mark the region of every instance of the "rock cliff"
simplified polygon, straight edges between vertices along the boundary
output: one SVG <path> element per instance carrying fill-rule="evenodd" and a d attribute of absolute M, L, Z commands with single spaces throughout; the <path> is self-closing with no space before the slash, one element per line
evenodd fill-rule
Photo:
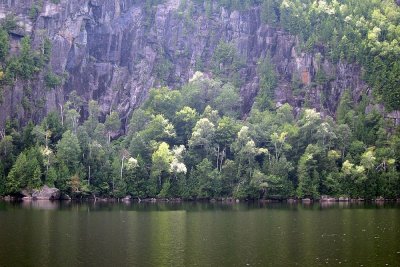
<path fill-rule="evenodd" d="M 50 63 L 52 70 L 59 75 L 67 74 L 63 85 L 51 91 L 44 89 L 43 74 L 29 84 L 34 93 L 29 97 L 34 98 L 34 110 L 28 113 L 21 104 L 26 90 L 24 81 L 18 81 L 14 86 L 6 88 L 3 102 L 0 107 L 0 124 L 3 124 L 7 116 L 32 119 L 38 122 L 48 111 L 59 110 L 69 93 L 74 90 L 85 100 L 94 99 L 99 101 L 103 114 L 117 109 L 122 120 L 126 120 L 131 112 L 145 99 L 150 88 L 165 85 L 175 89 L 185 83 L 191 78 L 200 62 L 207 68 L 217 45 L 222 40 L 233 43 L 245 64 L 240 71 L 240 79 L 244 82 L 241 91 L 244 113 L 249 111 L 258 90 L 257 62 L 269 53 L 279 75 L 279 80 L 275 95 L 276 104 L 288 102 L 298 108 L 305 105 L 316 108 L 324 114 L 333 115 L 341 95 L 345 89 L 350 89 L 355 100 L 359 100 L 361 93 L 369 93 L 368 87 L 361 79 L 360 70 L 358 66 L 341 62 L 334 64 L 325 58 L 323 48 L 309 53 L 302 52 L 296 37 L 278 28 L 264 24 L 260 17 L 260 7 L 254 7 L 246 11 L 230 11 L 218 6 L 207 12 L 205 6 L 198 4 L 183 5 L 180 0 L 170 0 L 151 8 L 146 7 L 141 1 L 129 0 L 61 0 L 58 4 L 45 0 L 40 8 L 37 18 L 33 20 L 29 18 L 30 8 L 36 2 L 32 0 L 1 0 L 0 5 L 0 18 L 13 11 L 24 30 L 24 34 L 32 37 L 34 45 L 38 45 L 45 34 L 49 37 L 52 43 L 52 51 Z M 18 53 L 18 41 L 22 35 L 13 35 L 13 52 Z"/>

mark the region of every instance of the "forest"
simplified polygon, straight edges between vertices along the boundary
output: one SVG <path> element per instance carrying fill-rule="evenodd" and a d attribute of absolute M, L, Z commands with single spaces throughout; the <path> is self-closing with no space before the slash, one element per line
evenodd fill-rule
<path fill-rule="evenodd" d="M 29 122 L 23 125 L 17 120 L 10 118 L 0 136 L 0 195 L 19 195 L 22 190 L 31 191 L 44 185 L 55 187 L 74 198 L 95 196 L 121 198 L 129 195 L 135 198 L 167 198 L 204 199 L 232 197 L 239 199 L 270 199 L 305 198 L 318 199 L 323 196 L 371 199 L 382 197 L 392 199 L 400 197 L 400 129 L 379 110 L 365 108 L 371 104 L 383 104 L 388 111 L 400 109 L 400 10 L 395 1 L 365 0 L 299 1 L 273 0 L 234 1 L 222 0 L 217 3 L 225 8 L 245 10 L 254 6 L 261 6 L 263 20 L 268 24 L 280 27 L 299 37 L 304 51 L 322 50 L 333 62 L 350 61 L 363 67 L 363 77 L 373 90 L 373 98 L 365 97 L 358 101 L 353 101 L 351 88 L 347 88 L 341 97 L 336 113 L 331 116 L 321 114 L 305 104 L 299 112 L 289 104 L 275 105 L 273 95 L 279 78 L 269 57 L 260 58 L 257 72 L 260 79 L 260 87 L 250 112 L 244 115 L 237 72 L 242 64 L 233 45 L 222 41 L 216 49 L 207 70 L 213 73 L 212 77 L 199 70 L 182 88 L 151 88 L 147 100 L 131 114 L 128 125 L 122 125 L 119 115 L 115 110 L 103 115 L 96 100 L 85 101 L 74 90 L 70 93 L 62 109 L 50 113 L 40 122 Z M 11 16 L 2 20 L 0 32 L 0 92 L 18 79 L 28 81 L 44 70 L 47 90 L 52 90 L 62 83 L 64 77 L 53 74 L 47 63 L 51 47 L 47 39 L 43 37 L 41 50 L 32 49 L 29 36 L 22 38 L 20 55 L 9 55 L 9 34 L 18 27 Z M 212 11 L 214 1 L 206 0 L 204 6 Z M 31 104 L 28 97 L 22 100 L 28 110 Z"/>

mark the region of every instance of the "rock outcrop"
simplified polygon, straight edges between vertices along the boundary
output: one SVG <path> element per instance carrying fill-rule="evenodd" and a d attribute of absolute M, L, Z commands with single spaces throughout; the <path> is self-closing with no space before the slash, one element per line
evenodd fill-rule
<path fill-rule="evenodd" d="M 59 200 L 61 196 L 61 193 L 59 189 L 55 188 L 51 188 L 46 185 L 41 188 L 42 189 L 37 190 L 34 190 L 32 194 L 32 199 L 35 200 Z"/>
<path fill-rule="evenodd" d="M 288 102 L 299 109 L 305 102 L 325 114 L 334 115 L 340 97 L 345 89 L 351 89 L 354 100 L 359 100 L 362 92 L 368 92 L 366 84 L 361 80 L 360 70 L 358 66 L 341 62 L 334 64 L 325 58 L 323 49 L 309 53 L 302 53 L 297 38 L 278 28 L 264 24 L 260 17 L 260 7 L 255 7 L 247 11 L 229 11 L 221 7 L 214 7 L 212 12 L 207 13 L 203 5 L 197 4 L 183 6 L 179 0 L 168 0 L 164 3 L 150 9 L 145 7 L 140 1 L 128 0 L 61 0 L 59 4 L 55 4 L 48 0 L 44 0 L 37 19 L 31 20 L 28 14 L 33 1 L 13 1 L 1 1 L 0 17 L 4 17 L 7 13 L 14 12 L 25 29 L 25 34 L 32 36 L 35 45 L 38 46 L 44 35 L 48 35 L 53 47 L 50 62 L 52 70 L 59 75 L 68 74 L 64 84 L 53 90 L 44 89 L 43 75 L 39 75 L 37 79 L 30 84 L 36 101 L 42 100 L 43 104 L 34 105 L 35 110 L 28 113 L 21 104 L 24 94 L 24 82 L 20 81 L 5 90 L 3 103 L 0 107 L 0 125 L 4 124 L 6 117 L 10 116 L 38 121 L 49 111 L 59 110 L 69 93 L 75 89 L 84 100 L 94 99 L 99 101 L 103 114 L 116 109 L 124 123 L 129 115 L 146 97 L 150 88 L 165 85 L 175 89 L 190 79 L 200 63 L 207 69 L 215 49 L 221 40 L 235 44 L 238 52 L 245 63 L 240 72 L 240 78 L 243 82 L 241 93 L 243 100 L 243 113 L 248 112 L 259 89 L 259 80 L 257 74 L 257 62 L 268 53 L 275 64 L 279 75 L 279 82 L 276 91 L 276 104 Z M 316 80 L 316 75 L 323 72 L 326 79 L 322 82 Z M 17 44 L 21 36 L 13 36 L 13 43 Z M 298 81 L 298 88 L 294 88 L 293 81 Z"/>

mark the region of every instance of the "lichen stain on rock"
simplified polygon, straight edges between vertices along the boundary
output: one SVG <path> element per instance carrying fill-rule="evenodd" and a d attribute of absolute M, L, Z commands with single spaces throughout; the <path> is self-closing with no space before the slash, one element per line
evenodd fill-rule
<path fill-rule="evenodd" d="M 311 79 L 309 71 L 306 69 L 302 71 L 301 74 L 301 79 L 303 84 L 307 86 L 310 85 L 311 81 Z"/>

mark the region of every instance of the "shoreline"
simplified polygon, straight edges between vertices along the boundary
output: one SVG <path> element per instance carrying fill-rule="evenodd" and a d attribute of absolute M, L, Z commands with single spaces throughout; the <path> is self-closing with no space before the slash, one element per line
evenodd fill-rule
<path fill-rule="evenodd" d="M 25 202 L 48 201 L 58 202 L 79 201 L 99 202 L 108 203 L 118 203 L 122 202 L 129 203 L 188 203 L 244 203 L 249 202 L 272 203 L 285 203 L 292 204 L 300 203 L 305 204 L 322 203 L 326 204 L 331 203 L 394 203 L 392 202 L 400 203 L 400 198 L 395 199 L 381 198 L 372 199 L 354 198 L 332 198 L 334 197 L 315 199 L 303 198 L 267 199 L 238 199 L 227 197 L 229 198 L 211 198 L 195 199 L 173 198 L 135 198 L 129 197 L 121 198 L 99 197 L 86 197 L 78 198 L 56 199 L 48 199 L 28 197 L 0 196 L 0 201 L 9 201 L 11 202 L 16 201 Z"/>

